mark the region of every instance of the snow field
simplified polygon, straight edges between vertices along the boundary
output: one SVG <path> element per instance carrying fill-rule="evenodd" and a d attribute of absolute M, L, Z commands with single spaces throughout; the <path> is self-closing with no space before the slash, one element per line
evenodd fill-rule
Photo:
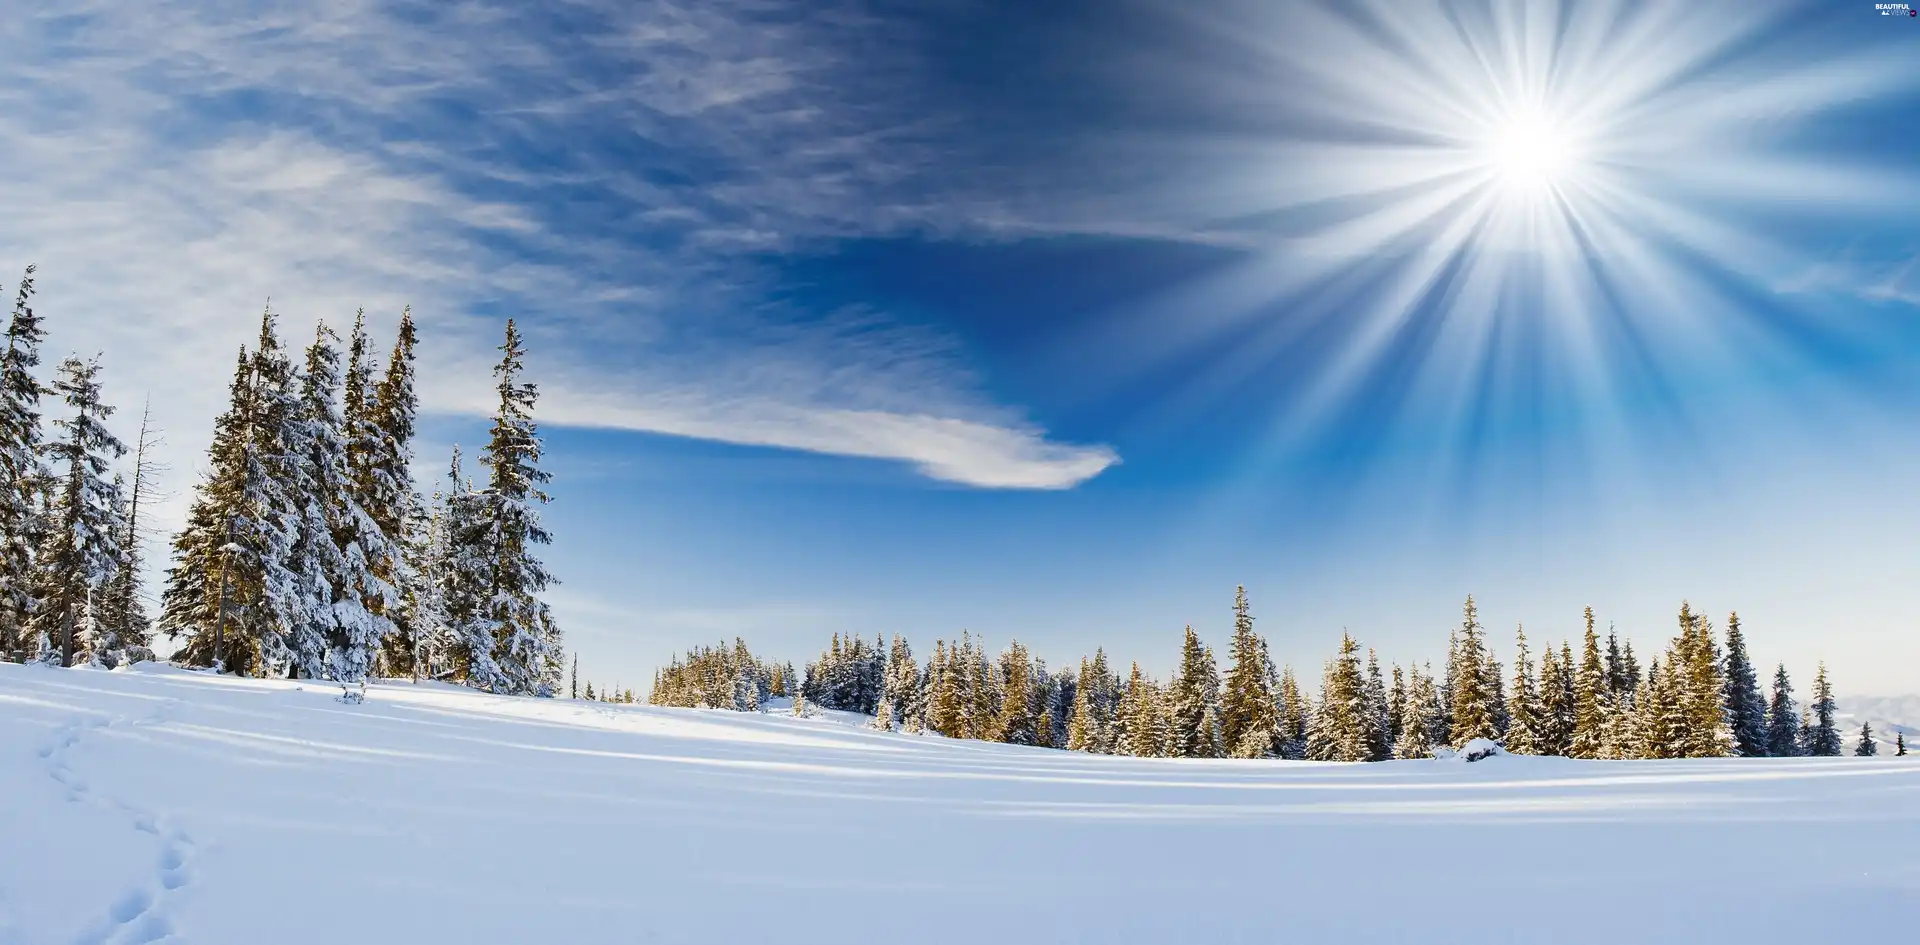
<path fill-rule="evenodd" d="M 493 697 L 443 685 L 376 684 L 363 705 L 340 704 L 338 687 L 210 676 L 150 665 L 109 673 L 0 664 L 0 944 L 173 943 L 843 942 L 1896 942 L 1912 938 L 1920 899 L 1920 766 L 1913 757 L 1610 762 L 1500 756 L 1477 763 L 1399 762 L 1365 765 L 1114 758 L 868 731 L 840 712 L 809 718 Z"/>

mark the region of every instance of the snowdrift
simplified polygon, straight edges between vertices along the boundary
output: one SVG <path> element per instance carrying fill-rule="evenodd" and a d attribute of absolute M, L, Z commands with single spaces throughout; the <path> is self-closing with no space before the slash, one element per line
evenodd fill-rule
<path fill-rule="evenodd" d="M 0 944 L 180 942 L 200 945 L 554 942 L 1376 942 L 1735 943 L 1908 940 L 1920 894 L 1920 766 L 1913 758 L 1591 762 L 1504 756 L 1475 764 L 1420 761 L 1359 765 L 1107 758 L 872 731 L 836 714 L 804 718 L 489 697 L 442 685 L 376 684 L 363 704 L 342 704 L 338 687 L 237 679 L 148 666 L 108 673 L 0 665 Z M 1499 920 L 1458 925 L 1432 919 L 1491 904 Z"/>

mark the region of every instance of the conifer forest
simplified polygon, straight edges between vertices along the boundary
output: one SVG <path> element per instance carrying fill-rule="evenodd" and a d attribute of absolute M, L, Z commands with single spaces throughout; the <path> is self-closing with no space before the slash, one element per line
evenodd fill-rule
<path fill-rule="evenodd" d="M 403 312 L 390 349 L 369 338 L 361 311 L 346 325 L 286 326 L 269 306 L 252 337 L 238 340 L 226 410 L 218 416 L 182 529 L 166 539 L 156 606 L 147 593 L 146 549 L 158 469 L 150 454 L 156 433 L 143 415 L 129 440 L 116 433 L 116 407 L 102 402 L 100 380 L 110 358 L 69 356 L 44 371 L 41 351 L 59 325 L 34 309 L 35 269 L 29 266 L 15 295 L 0 376 L 0 653 L 9 661 L 112 668 L 170 650 L 177 664 L 244 676 L 322 680 L 356 688 L 377 677 L 452 680 L 492 693 L 539 696 L 555 694 L 562 681 L 563 635 L 542 596 L 552 581 L 537 553 L 550 539 L 538 512 L 548 498 L 536 422 L 537 386 L 523 377 L 525 347 L 510 319 L 493 372 L 498 399 L 488 440 L 470 471 L 456 447 L 443 480 L 423 486 L 413 477 L 418 333 L 410 311 Z"/>

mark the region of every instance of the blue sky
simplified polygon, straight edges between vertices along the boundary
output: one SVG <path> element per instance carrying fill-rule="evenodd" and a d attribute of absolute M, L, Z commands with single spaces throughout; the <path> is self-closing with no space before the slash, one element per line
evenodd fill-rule
<path fill-rule="evenodd" d="M 1843 691 L 1910 692 L 1920 660 L 1919 503 L 1920 413 L 1920 26 L 1850 5 L 930 3 L 108 3 L 53 3 L 0 24 L 0 263 L 39 262 L 53 348 L 104 351 L 111 393 L 124 406 L 151 395 L 168 434 L 177 517 L 238 345 L 269 295 L 291 326 L 367 307 L 383 333 L 409 302 L 423 322 L 423 474 L 483 439 L 491 347 L 507 315 L 527 325 L 554 473 L 555 605 L 592 678 L 638 683 L 674 649 L 736 635 L 799 662 L 835 631 L 1023 640 L 1058 665 L 1098 645 L 1164 672 L 1186 623 L 1222 642 L 1235 583 L 1246 583 L 1277 655 L 1312 673 L 1347 627 L 1390 659 L 1433 659 L 1469 591 L 1497 634 L 1569 635 L 1586 604 L 1648 648 L 1671 634 L 1678 601 L 1742 614 L 1758 658 L 1807 674 L 1825 658 Z"/>

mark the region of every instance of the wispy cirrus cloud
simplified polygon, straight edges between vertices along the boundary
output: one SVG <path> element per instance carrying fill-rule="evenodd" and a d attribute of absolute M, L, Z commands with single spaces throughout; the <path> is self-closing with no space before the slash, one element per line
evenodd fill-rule
<path fill-rule="evenodd" d="M 423 395 L 429 410 L 478 410 L 501 315 L 520 314 L 533 336 L 550 420 L 906 462 L 932 478 L 985 487 L 1064 488 L 1096 475 L 1118 459 L 1109 447 L 1062 443 L 975 383 L 962 352 L 942 333 L 870 310 L 815 312 L 767 301 L 778 288 L 778 259 L 851 237 L 993 229 L 992 216 L 940 198 L 938 136 L 900 98 L 910 45 L 853 6 L 804 12 L 764 3 L 361 3 L 60 3 L 0 24 L 0 201 L 11 219 L 0 231 L 0 261 L 42 263 L 42 307 L 53 320 L 55 346 L 103 349 L 121 403 L 149 390 L 183 454 L 199 443 L 224 388 L 216 374 L 271 295 L 296 336 L 316 317 L 339 321 L 363 304 L 388 321 L 410 301 L 428 329 Z"/>

